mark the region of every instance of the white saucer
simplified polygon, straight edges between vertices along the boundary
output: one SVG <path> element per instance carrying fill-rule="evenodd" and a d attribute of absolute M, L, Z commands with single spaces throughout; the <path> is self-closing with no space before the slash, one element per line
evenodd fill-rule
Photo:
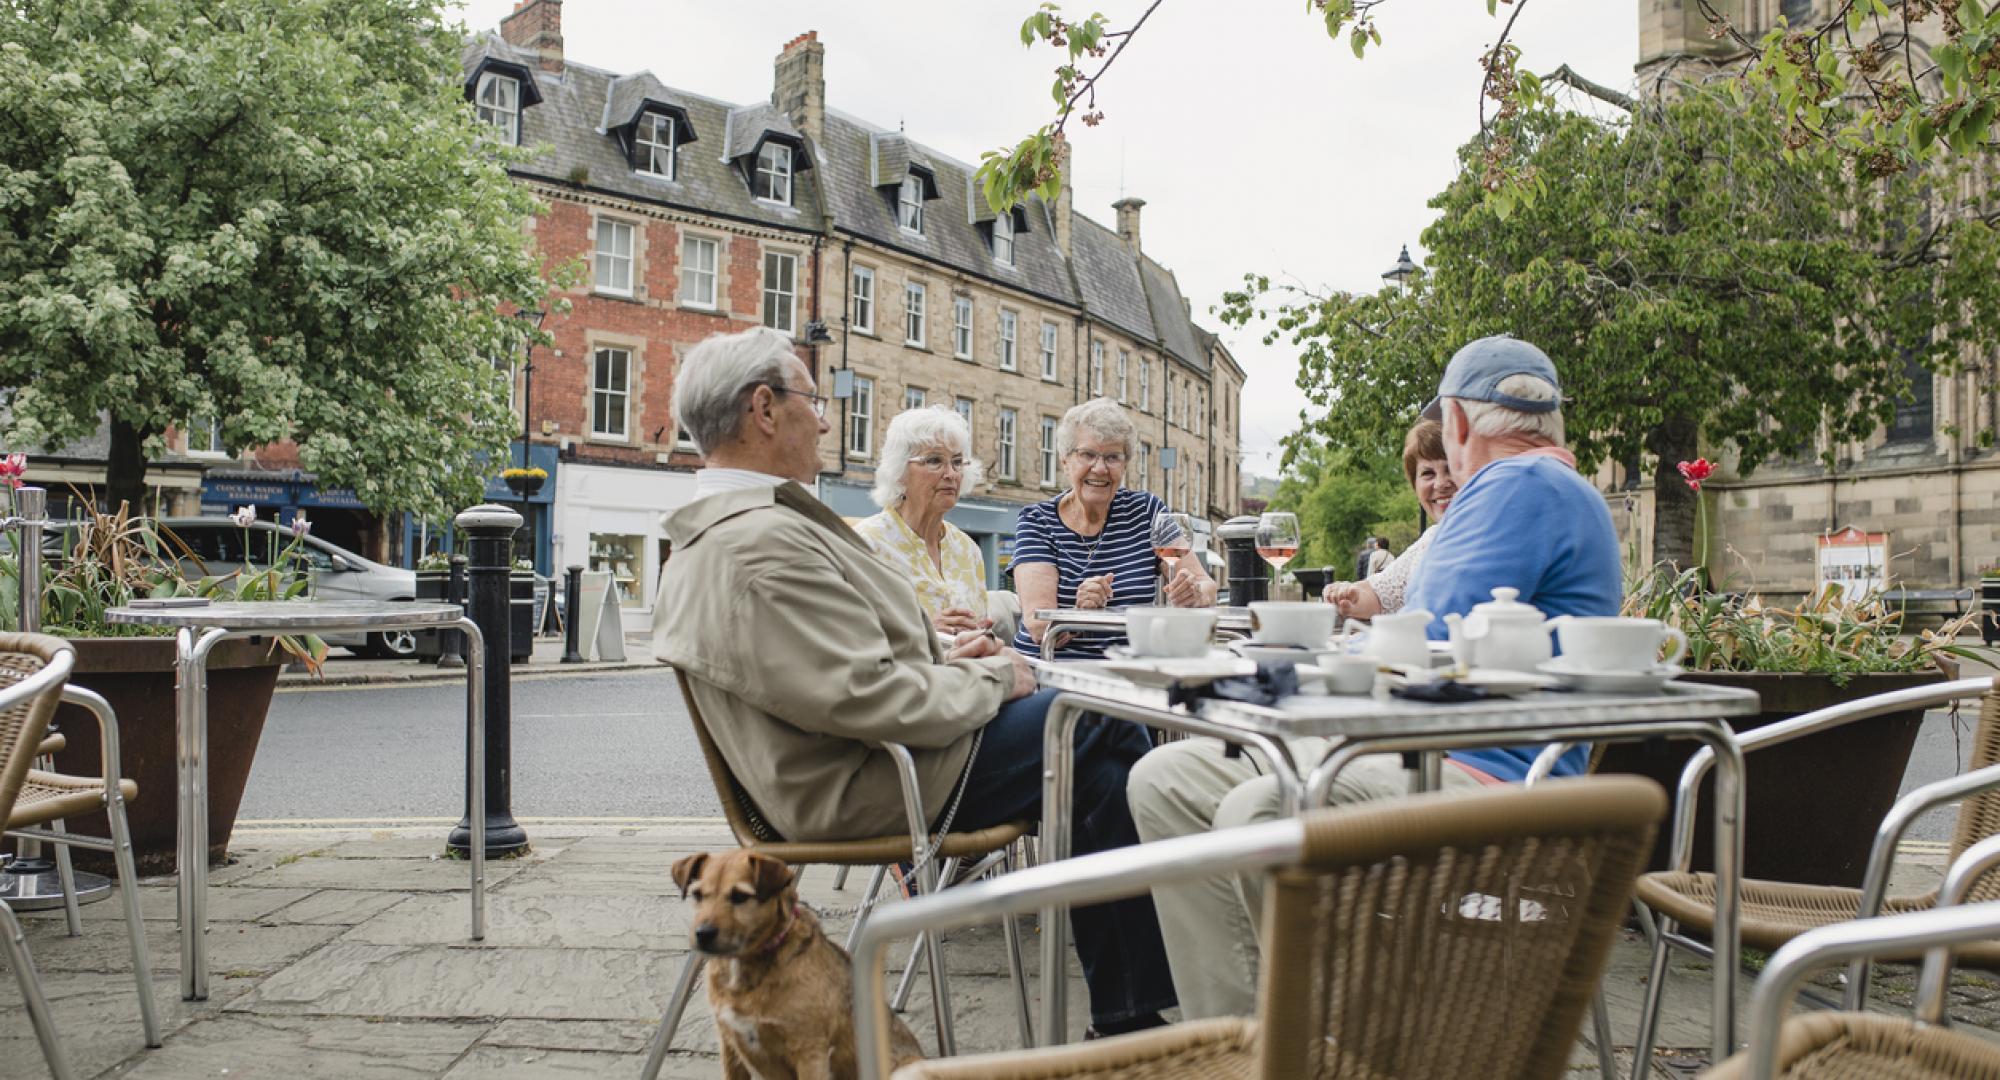
<path fill-rule="evenodd" d="M 1574 668 L 1566 664 L 1561 657 L 1538 665 L 1539 670 L 1560 680 L 1567 687 L 1582 692 L 1635 694 L 1656 692 L 1668 681 L 1683 673 L 1683 669 L 1669 665 L 1660 665 L 1648 670 L 1588 670 Z"/>
<path fill-rule="evenodd" d="M 1228 651 L 1244 658 L 1263 663 L 1311 663 L 1322 649 L 1316 649 L 1300 646 L 1267 644 L 1253 641 L 1232 641 L 1226 647 Z"/>
<path fill-rule="evenodd" d="M 1551 688 L 1557 682 L 1548 676 L 1504 669 L 1475 668 L 1454 680 L 1462 685 L 1484 689 L 1490 694 L 1511 697 Z"/>

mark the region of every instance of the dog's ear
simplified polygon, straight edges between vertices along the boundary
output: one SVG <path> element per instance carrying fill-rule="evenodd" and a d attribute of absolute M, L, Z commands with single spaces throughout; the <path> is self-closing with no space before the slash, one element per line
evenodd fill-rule
<path fill-rule="evenodd" d="M 795 873 L 782 861 L 768 856 L 752 855 L 755 872 L 756 898 L 761 901 L 770 899 L 792 883 Z"/>
<path fill-rule="evenodd" d="M 700 876 L 703 867 L 708 857 L 708 853 L 697 853 L 678 860 L 672 867 L 672 878 L 679 889 L 682 899 L 686 898 L 690 884 Z"/>

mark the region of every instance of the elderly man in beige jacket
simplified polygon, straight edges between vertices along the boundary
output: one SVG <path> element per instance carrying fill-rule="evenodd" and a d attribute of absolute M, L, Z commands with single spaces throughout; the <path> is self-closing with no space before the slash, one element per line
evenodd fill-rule
<path fill-rule="evenodd" d="M 663 568 L 655 621 L 655 656 L 684 672 L 719 750 L 774 827 L 789 840 L 835 840 L 887 834 L 905 829 L 899 785 L 883 742 L 903 743 L 913 751 L 933 828 L 975 829 L 1040 815 L 1042 725 L 1051 694 L 1037 691 L 1028 663 L 986 631 L 968 631 L 943 647 L 909 580 L 874 556 L 864 541 L 805 488 L 816 480 L 826 404 L 788 337 L 760 328 L 709 338 L 685 356 L 675 381 L 675 417 L 703 451 L 706 467 L 696 474 L 696 500 L 664 519 L 672 555 Z M 1073 936 L 1090 990 L 1093 1031 L 1106 1034 L 1155 1026 L 1175 1000 L 1154 906 L 1144 897 L 1072 911 Z M 1079 855 L 1138 842 L 1124 795 L 1127 771 L 1149 747 L 1144 731 L 1124 722 L 1092 718 L 1079 727 L 1073 848 Z"/>

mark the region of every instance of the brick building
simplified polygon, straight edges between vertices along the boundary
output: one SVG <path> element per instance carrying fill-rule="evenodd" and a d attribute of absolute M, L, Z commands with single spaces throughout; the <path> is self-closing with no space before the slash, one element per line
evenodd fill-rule
<path fill-rule="evenodd" d="M 1142 434 L 1128 483 L 1156 491 L 1174 507 L 1219 520 L 1237 506 L 1242 370 L 1214 336 L 1196 326 L 1172 273 L 1141 247 L 1139 198 L 1119 202 L 1113 229 L 1074 212 L 1069 191 L 995 215 L 974 190 L 971 167 L 898 131 L 827 108 L 824 46 L 809 32 L 786 44 L 775 61 L 772 100 L 736 105 L 665 85 L 649 72 L 618 74 L 571 62 L 563 55 L 560 0 L 526 0 L 491 33 L 466 43 L 464 91 L 481 118 L 535 155 L 511 170 L 549 206 L 530 230 L 550 262 L 581 261 L 585 279 L 544 323 L 555 341 L 532 355 L 532 386 L 517 377 L 517 409 L 526 409 L 534 459 L 552 464 L 551 505 L 537 520 L 545 570 L 577 562 L 614 574 L 630 625 L 647 620 L 659 562 L 659 515 L 690 500 L 697 458 L 671 421 L 672 380 L 680 354 L 713 333 L 763 324 L 793 335 L 824 392 L 838 393 L 822 448 L 821 498 L 849 517 L 875 512 L 867 497 L 885 423 L 905 407 L 948 404 L 967 416 L 989 481 L 964 497 L 951 518 L 982 544 L 992 576 L 1006 564 L 1017 509 L 1060 492 L 1053 426 L 1067 408 L 1099 392 L 1126 401 Z"/>

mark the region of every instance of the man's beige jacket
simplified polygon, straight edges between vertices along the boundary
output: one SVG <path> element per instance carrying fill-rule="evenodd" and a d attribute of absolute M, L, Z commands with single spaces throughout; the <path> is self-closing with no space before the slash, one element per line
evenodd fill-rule
<path fill-rule="evenodd" d="M 968 762 L 976 732 L 995 716 L 1013 682 L 1008 656 L 944 663 L 936 634 L 910 582 L 875 556 L 841 518 L 794 482 L 774 487 L 724 492 L 697 500 L 662 519 L 673 550 L 662 570 L 654 627 L 655 657 L 688 675 L 697 706 L 725 760 L 772 825 L 788 840 L 832 840 L 905 833 L 907 826 L 893 763 L 881 743 L 908 745 L 916 761 L 928 820 L 935 822 Z"/>

